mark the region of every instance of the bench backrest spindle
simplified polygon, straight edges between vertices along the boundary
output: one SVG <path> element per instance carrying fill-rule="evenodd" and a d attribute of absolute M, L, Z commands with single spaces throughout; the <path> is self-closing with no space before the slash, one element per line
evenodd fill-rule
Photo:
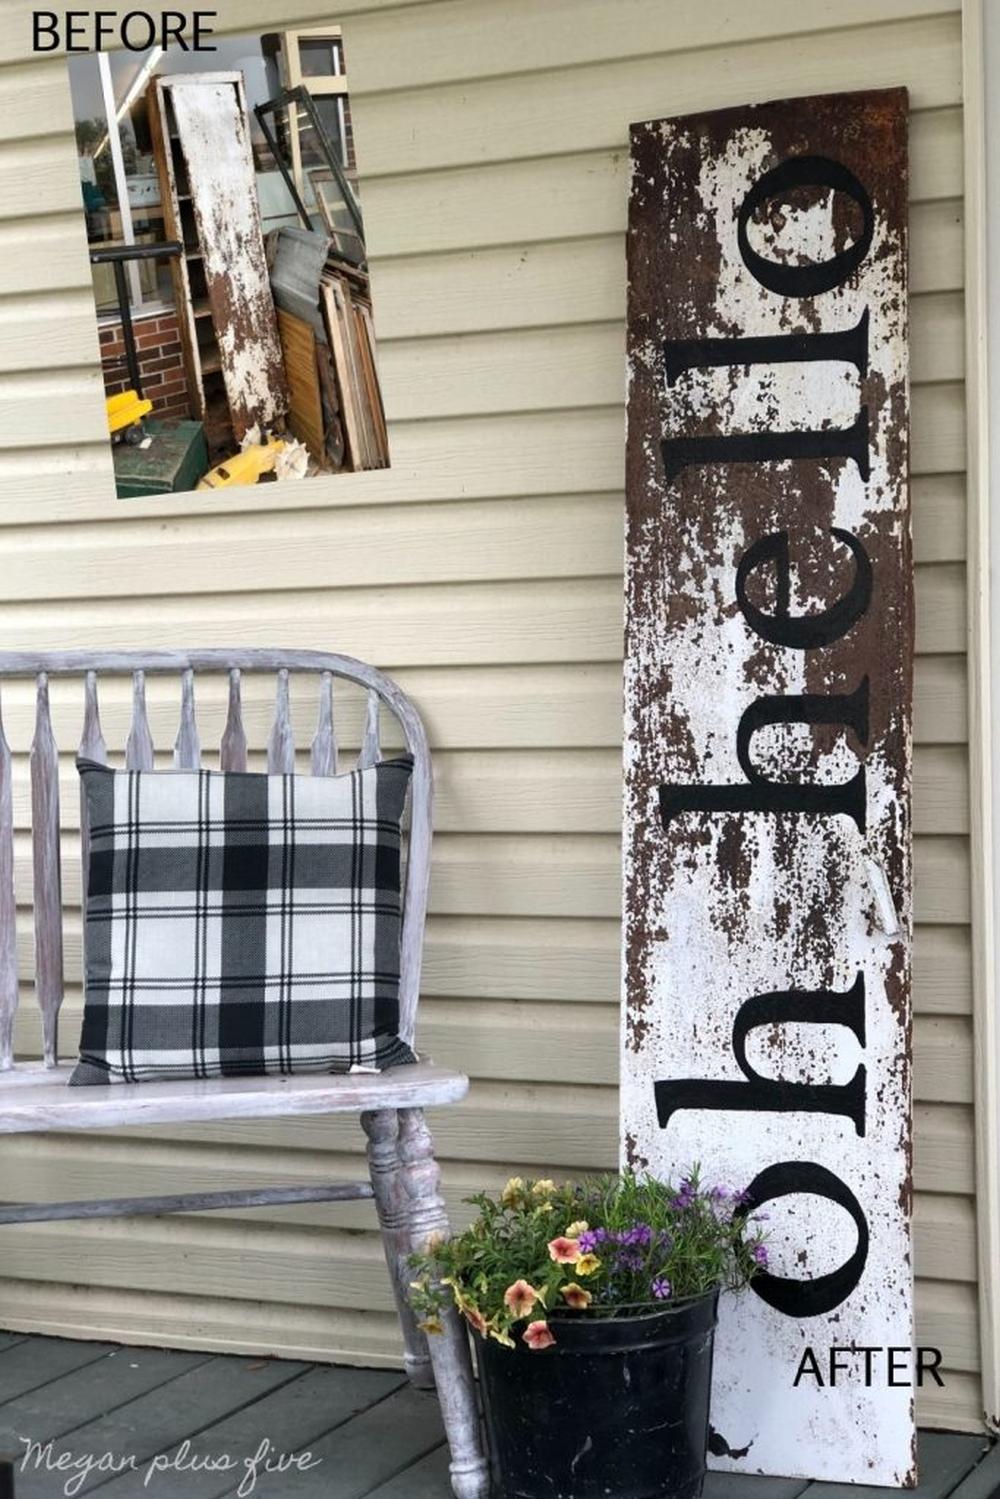
<path fill-rule="evenodd" d="M 97 678 L 96 672 L 88 671 L 85 680 L 84 722 L 79 749 L 80 758 L 107 765 L 107 751 L 100 720 Z M 81 887 L 83 892 L 87 891 L 89 878 L 89 829 L 87 819 L 86 802 L 81 785 L 80 793 L 81 863 Z"/>
<path fill-rule="evenodd" d="M 295 752 L 294 737 L 290 714 L 289 673 L 285 667 L 278 671 L 274 722 L 268 744 L 268 769 L 271 774 L 292 774 L 295 769 Z"/>
<path fill-rule="evenodd" d="M 38 673 L 35 733 L 30 753 L 36 994 L 42 1014 L 43 1054 L 46 1066 L 56 1066 L 58 1051 L 57 1026 L 63 995 L 63 949 L 60 838 L 59 773 L 58 753 L 51 722 L 48 675 L 44 670 Z"/>
<path fill-rule="evenodd" d="M 242 719 L 241 674 L 239 668 L 232 668 L 229 673 L 229 693 L 227 719 L 220 746 L 220 767 L 223 771 L 242 772 L 247 770 L 247 741 Z"/>
<path fill-rule="evenodd" d="M 326 671 L 321 675 L 318 723 L 311 751 L 311 769 L 314 776 L 331 776 L 337 774 L 338 751 L 333 714 L 332 673 Z"/>
<path fill-rule="evenodd" d="M 358 769 L 366 769 L 378 763 L 381 758 L 379 720 L 379 698 L 377 693 L 370 690 L 368 694 L 362 743 L 358 764 Z"/>
<path fill-rule="evenodd" d="M 147 715 L 144 670 L 140 669 L 133 672 L 133 706 L 131 726 L 126 746 L 126 768 L 132 770 L 150 770 L 154 768 L 154 746 Z"/>
<path fill-rule="evenodd" d="M 0 1070 L 7 1070 L 13 1065 L 13 1037 L 18 998 L 18 981 L 16 939 L 16 904 L 14 882 L 12 759 L 0 715 Z"/>
<path fill-rule="evenodd" d="M 194 691 L 194 672 L 188 668 L 182 675 L 182 699 L 180 723 L 174 749 L 174 767 L 183 770 L 197 770 L 201 765 L 201 747 L 197 728 Z"/>

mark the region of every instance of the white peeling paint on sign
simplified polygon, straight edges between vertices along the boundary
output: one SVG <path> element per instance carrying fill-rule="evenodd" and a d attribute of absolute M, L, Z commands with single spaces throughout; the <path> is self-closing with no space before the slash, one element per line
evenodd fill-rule
<path fill-rule="evenodd" d="M 264 434 L 288 410 L 289 398 L 267 268 L 246 118 L 237 84 L 200 78 L 189 79 L 170 78 L 170 96 L 186 166 L 229 407 L 237 440 L 256 424 Z"/>
<path fill-rule="evenodd" d="M 894 1486 L 914 1482 L 913 1389 L 889 1383 L 886 1356 L 850 1356 L 830 1387 L 830 1348 L 912 1348 L 910 1062 L 912 577 L 907 476 L 906 177 L 905 90 L 794 100 L 633 127 L 629 251 L 629 388 L 625 768 L 625 917 L 622 1130 L 624 1163 L 668 1177 L 699 1161 L 704 1179 L 754 1191 L 768 1217 L 770 1266 L 753 1292 L 724 1299 L 717 1342 L 712 1419 L 715 1467 Z M 806 1348 L 814 1349 L 823 1378 L 795 1378 Z"/>

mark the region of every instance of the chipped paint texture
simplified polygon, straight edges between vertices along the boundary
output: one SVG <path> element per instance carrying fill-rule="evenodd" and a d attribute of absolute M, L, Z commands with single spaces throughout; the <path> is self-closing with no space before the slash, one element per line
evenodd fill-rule
<path fill-rule="evenodd" d="M 712 1419 L 723 1469 L 892 1485 L 913 1482 L 913 1392 L 849 1373 L 832 1389 L 792 1380 L 807 1344 L 824 1360 L 830 1345 L 913 1345 L 910 1246 L 910 751 L 912 595 L 907 473 L 905 91 L 789 101 L 633 126 L 629 253 L 629 385 L 625 771 L 625 921 L 622 1098 L 623 1160 L 663 1176 L 700 1160 L 705 1176 L 740 1188 L 776 1162 L 813 1162 L 836 1174 L 859 1201 L 871 1239 L 860 1282 L 836 1308 L 815 1316 L 786 1314 L 752 1293 L 724 1305 L 718 1335 Z M 759 176 L 792 157 L 819 155 L 844 164 L 865 187 L 874 209 L 871 248 L 842 284 L 809 298 L 762 287 L 746 266 L 737 240 L 737 211 Z M 750 1030 L 746 1061 L 765 1079 L 844 1085 L 864 1066 L 864 1135 L 849 1118 L 826 1112 L 681 1108 L 660 1128 L 653 1085 L 661 1079 L 747 1080 L 733 1056 L 733 1021 L 750 997 L 780 991 L 845 991 L 864 976 L 864 1044 L 842 1023 L 780 1023 Z M 660 785 L 748 786 L 736 749 L 737 724 L 750 704 L 775 696 L 849 694 L 869 677 L 868 744 L 841 723 L 773 723 L 755 731 L 749 753 L 760 774 L 781 783 L 832 785 L 865 771 L 866 832 L 845 815 L 686 811 L 663 824 L 658 799 Z M 832 526 L 853 533 L 871 560 L 871 603 L 839 638 L 812 650 L 773 644 L 754 631 L 736 601 L 736 569 L 747 549 L 765 535 L 787 531 L 791 562 L 787 613 L 793 618 L 827 611 L 848 591 L 856 572 L 848 547 L 830 537 Z M 859 238 L 862 214 L 844 191 L 800 186 L 760 206 L 746 229 L 751 246 L 771 261 L 790 266 L 827 261 Z M 668 482 L 660 450 L 663 439 L 848 428 L 867 405 L 869 477 L 849 458 L 692 463 Z M 691 368 L 667 385 L 663 341 L 815 333 L 852 329 L 868 309 L 868 371 L 841 359 Z M 771 1272 L 802 1281 L 834 1271 L 852 1255 L 859 1238 L 847 1211 L 813 1192 L 769 1202 Z M 884 869 L 901 924 L 893 936 L 880 927 L 863 861 L 866 854 Z M 757 568 L 747 586 L 753 605 L 780 614 L 773 565 Z"/>
<path fill-rule="evenodd" d="M 203 80 L 171 81 L 170 95 L 188 175 L 225 386 L 237 441 L 256 423 L 266 432 L 288 409 L 288 394 L 268 277 L 246 118 L 236 84 Z"/>

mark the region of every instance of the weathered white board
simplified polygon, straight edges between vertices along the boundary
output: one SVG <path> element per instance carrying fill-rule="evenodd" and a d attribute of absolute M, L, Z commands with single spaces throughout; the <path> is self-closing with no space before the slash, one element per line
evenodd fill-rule
<path fill-rule="evenodd" d="M 906 93 L 893 90 L 779 102 L 633 126 L 629 250 L 629 353 L 625 811 L 625 919 L 622 1132 L 624 1162 L 665 1176 L 700 1161 L 704 1178 L 749 1191 L 768 1216 L 770 1267 L 747 1295 L 723 1303 L 716 1355 L 711 1448 L 717 1467 L 892 1486 L 914 1482 L 913 1389 L 891 1381 L 885 1349 L 899 1348 L 893 1377 L 909 1379 L 913 1339 L 910 1243 L 910 737 L 913 611 L 907 474 Z M 828 1381 L 832 1347 L 879 1349 L 842 1356 L 835 1386 Z M 810 1347 L 823 1380 L 795 1374 Z"/>
<path fill-rule="evenodd" d="M 166 82 L 187 171 L 225 387 L 235 436 L 239 441 L 254 424 L 263 432 L 289 409 L 289 397 L 265 255 L 248 126 L 240 87 L 232 82 L 194 75 L 169 77 Z"/>

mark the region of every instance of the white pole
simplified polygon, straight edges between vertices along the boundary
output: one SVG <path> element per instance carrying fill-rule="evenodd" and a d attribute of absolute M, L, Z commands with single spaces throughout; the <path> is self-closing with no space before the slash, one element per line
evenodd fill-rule
<path fill-rule="evenodd" d="M 117 116 L 118 112 L 111 73 L 110 59 L 107 53 L 99 52 L 97 56 L 104 105 L 108 124 L 110 149 L 122 227 L 122 237 L 126 245 L 135 245 L 135 239 Z M 142 295 L 138 264 L 133 261 L 125 265 L 130 287 L 133 311 L 139 311 Z"/>

